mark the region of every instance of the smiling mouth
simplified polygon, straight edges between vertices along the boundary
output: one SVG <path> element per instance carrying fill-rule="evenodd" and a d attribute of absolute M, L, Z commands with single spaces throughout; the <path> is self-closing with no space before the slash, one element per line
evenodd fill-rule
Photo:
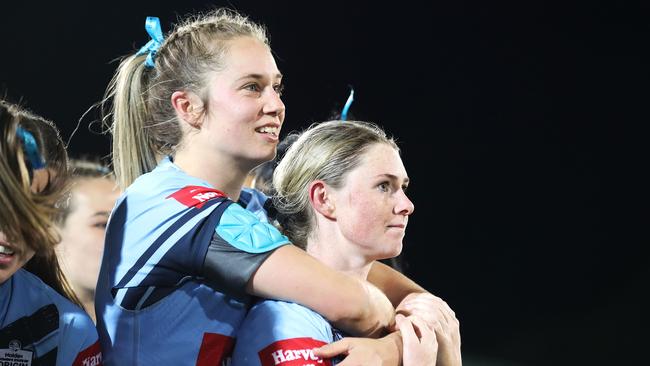
<path fill-rule="evenodd" d="M 279 127 L 276 127 L 266 126 L 256 129 L 255 131 L 259 133 L 269 134 L 274 136 L 277 137 L 279 133 Z"/>
<path fill-rule="evenodd" d="M 15 254 L 15 251 L 9 247 L 4 245 L 0 245 L 0 255 L 6 256 L 10 256 Z"/>

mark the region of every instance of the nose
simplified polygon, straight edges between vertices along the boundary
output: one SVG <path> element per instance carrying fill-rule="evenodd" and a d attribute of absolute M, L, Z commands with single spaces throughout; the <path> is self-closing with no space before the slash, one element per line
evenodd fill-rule
<path fill-rule="evenodd" d="M 267 94 L 266 99 L 264 103 L 263 110 L 264 114 L 267 114 L 275 116 L 279 116 L 282 121 L 284 114 L 285 110 L 285 106 L 281 99 L 279 94 L 273 89 L 269 87 L 269 91 Z"/>
<path fill-rule="evenodd" d="M 405 215 L 403 216 L 408 216 L 412 214 L 414 210 L 414 205 L 410 199 L 407 196 L 403 190 L 400 190 L 398 199 L 397 203 L 395 207 L 396 214 Z"/>

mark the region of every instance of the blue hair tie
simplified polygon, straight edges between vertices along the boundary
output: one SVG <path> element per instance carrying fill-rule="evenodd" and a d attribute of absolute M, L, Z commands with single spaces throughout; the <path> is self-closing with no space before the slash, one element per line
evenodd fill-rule
<path fill-rule="evenodd" d="M 149 42 L 142 47 L 140 49 L 137 53 L 137 55 L 148 53 L 145 63 L 145 67 L 154 68 L 154 60 L 157 53 L 164 40 L 159 18 L 150 16 L 146 18 L 145 27 L 151 39 Z"/>
<path fill-rule="evenodd" d="M 31 165 L 33 170 L 41 169 L 45 167 L 46 165 L 44 161 L 39 152 L 37 143 L 33 135 L 29 132 L 21 127 L 17 127 L 17 135 L 22 141 L 24 150 Z"/>
<path fill-rule="evenodd" d="M 341 120 L 345 121 L 347 118 L 348 111 L 354 99 L 354 90 L 351 86 L 351 90 L 343 109 L 341 113 Z"/>

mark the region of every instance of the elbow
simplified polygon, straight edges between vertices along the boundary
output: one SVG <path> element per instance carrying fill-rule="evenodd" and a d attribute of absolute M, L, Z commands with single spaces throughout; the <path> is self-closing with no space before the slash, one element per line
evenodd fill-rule
<path fill-rule="evenodd" d="M 346 302 L 336 304 L 332 308 L 333 311 L 328 315 L 328 319 L 339 328 L 355 336 L 364 336 L 377 337 L 383 334 L 390 325 L 393 320 L 394 310 L 388 299 L 384 296 L 378 298 L 376 294 L 373 294 L 373 287 L 368 284 L 359 283 L 359 289 L 350 296 Z"/>
<path fill-rule="evenodd" d="M 334 306 L 328 317 L 329 320 L 334 323 L 350 323 L 352 324 L 357 323 L 359 324 L 370 319 L 373 315 L 368 302 L 367 299 L 363 299 L 362 297 L 358 297 L 358 299 L 352 299 L 343 303 L 339 303 Z"/>

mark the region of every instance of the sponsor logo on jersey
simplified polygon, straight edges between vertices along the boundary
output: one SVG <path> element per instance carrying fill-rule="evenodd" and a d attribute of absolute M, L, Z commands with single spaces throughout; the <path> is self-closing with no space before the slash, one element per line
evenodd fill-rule
<path fill-rule="evenodd" d="M 330 366 L 332 361 L 322 359 L 314 356 L 313 349 L 324 345 L 327 343 L 311 338 L 306 337 L 302 338 L 294 338 L 277 341 L 266 347 L 258 353 L 262 366 L 275 366 L 279 365 L 284 366 Z"/>
<path fill-rule="evenodd" d="M 229 357 L 231 354 L 234 347 L 234 338 L 220 334 L 206 332 L 203 336 L 202 342 L 197 359 L 196 365 L 199 366 L 225 365 L 229 364 Z"/>
<path fill-rule="evenodd" d="M 223 192 L 212 188 L 200 186 L 186 186 L 165 198 L 172 198 L 184 205 L 188 207 L 195 207 L 200 209 L 207 200 L 227 196 Z"/>
<path fill-rule="evenodd" d="M 98 366 L 102 365 L 102 355 L 100 346 L 98 341 L 79 353 L 76 358 L 72 365 L 75 366 Z"/>

